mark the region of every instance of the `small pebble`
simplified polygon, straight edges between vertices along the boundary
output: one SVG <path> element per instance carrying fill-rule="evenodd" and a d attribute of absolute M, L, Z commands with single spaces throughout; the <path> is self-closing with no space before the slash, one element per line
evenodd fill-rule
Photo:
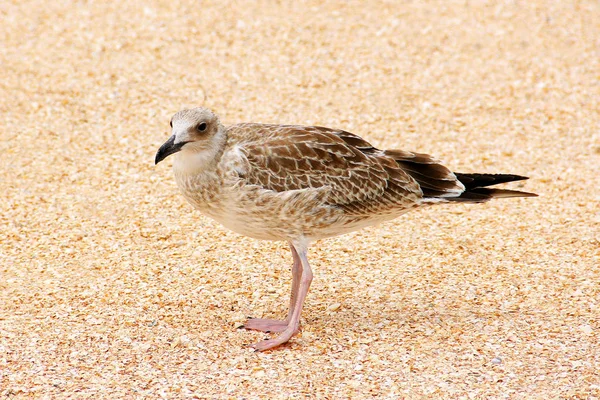
<path fill-rule="evenodd" d="M 491 360 L 492 365 L 493 364 L 500 364 L 502 363 L 502 359 L 498 357 L 496 357 Z"/>
<path fill-rule="evenodd" d="M 591 335 L 593 332 L 593 328 L 589 325 L 583 325 L 579 327 L 583 333 L 587 335 Z"/>
<path fill-rule="evenodd" d="M 266 376 L 266 374 L 264 370 L 259 370 L 252 373 L 252 376 L 256 378 L 262 378 Z"/>

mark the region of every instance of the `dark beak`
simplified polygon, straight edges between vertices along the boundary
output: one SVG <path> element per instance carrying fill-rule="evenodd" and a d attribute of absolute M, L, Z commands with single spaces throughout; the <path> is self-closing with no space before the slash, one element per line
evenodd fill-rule
<path fill-rule="evenodd" d="M 177 144 L 174 144 L 175 139 L 175 135 L 173 135 L 161 146 L 156 154 L 155 159 L 155 165 L 163 160 L 170 155 L 176 153 L 181 150 L 181 149 L 186 142 L 182 142 Z"/>

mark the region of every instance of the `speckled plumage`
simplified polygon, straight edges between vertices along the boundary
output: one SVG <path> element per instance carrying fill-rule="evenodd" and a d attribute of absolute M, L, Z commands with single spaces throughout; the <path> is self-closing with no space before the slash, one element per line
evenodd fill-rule
<path fill-rule="evenodd" d="M 486 188 L 493 185 L 527 178 L 516 175 L 455 174 L 429 155 L 400 150 L 379 150 L 358 136 L 345 131 L 313 126 L 277 125 L 245 123 L 224 127 L 210 110 L 198 108 L 178 112 L 172 119 L 173 136 L 157 153 L 156 162 L 175 152 L 174 172 L 176 181 L 185 198 L 197 209 L 235 232 L 258 239 L 289 241 L 294 257 L 294 281 L 289 315 L 286 322 L 266 320 L 249 324 L 251 329 L 286 331 L 277 338 L 254 345 L 260 351 L 286 342 L 299 328 L 299 313 L 310 282 L 302 281 L 303 272 L 312 278 L 305 251 L 312 241 L 345 233 L 395 218 L 416 207 L 445 202 L 482 202 L 497 197 L 535 196 L 524 192 Z"/>
<path fill-rule="evenodd" d="M 176 173 L 176 180 L 185 197 L 197 208 L 236 232 L 259 239 L 297 241 L 311 241 L 343 233 L 395 217 L 419 204 L 422 194 L 419 185 L 392 160 L 384 155 L 368 155 L 344 141 L 339 135 L 348 133 L 324 128 L 251 124 L 239 124 L 228 127 L 225 131 L 227 138 L 224 150 L 212 169 L 192 176 Z M 176 155 L 182 159 L 174 164 L 177 172 L 179 163 L 186 162 L 184 152 Z"/>

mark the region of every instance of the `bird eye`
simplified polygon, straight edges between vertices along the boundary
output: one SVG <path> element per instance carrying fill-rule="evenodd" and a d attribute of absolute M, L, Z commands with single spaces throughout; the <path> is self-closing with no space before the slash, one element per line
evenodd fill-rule
<path fill-rule="evenodd" d="M 170 127 L 172 128 L 173 127 L 172 120 L 170 122 Z"/>
<path fill-rule="evenodd" d="M 204 123 L 199 124 L 197 128 L 198 131 L 203 132 L 207 129 L 207 124 L 203 122 Z"/>

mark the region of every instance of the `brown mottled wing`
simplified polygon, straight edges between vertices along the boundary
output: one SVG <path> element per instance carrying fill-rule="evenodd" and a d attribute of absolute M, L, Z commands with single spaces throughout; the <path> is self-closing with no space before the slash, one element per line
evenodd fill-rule
<path fill-rule="evenodd" d="M 339 206 L 358 213 L 367 212 L 384 207 L 392 207 L 406 201 L 408 196 L 414 200 L 422 194 L 418 185 L 392 158 L 381 155 L 381 152 L 359 137 L 350 133 L 319 127 L 309 127 L 251 124 L 242 124 L 229 128 L 243 131 L 233 133 L 238 136 L 246 138 L 240 140 L 240 149 L 244 154 L 248 164 L 240 175 L 247 183 L 278 192 L 316 188 L 324 188 L 328 189 L 327 204 Z"/>
<path fill-rule="evenodd" d="M 464 191 L 464 187 L 458 180 L 454 173 L 444 166 L 435 158 L 427 154 L 413 152 L 401 150 L 388 150 L 382 151 L 375 148 L 361 138 L 348 132 L 342 131 L 335 133 L 347 143 L 357 148 L 365 154 L 381 158 L 389 158 L 395 161 L 398 167 L 413 178 L 419 185 L 423 193 L 423 197 L 433 198 L 457 196 Z"/>

